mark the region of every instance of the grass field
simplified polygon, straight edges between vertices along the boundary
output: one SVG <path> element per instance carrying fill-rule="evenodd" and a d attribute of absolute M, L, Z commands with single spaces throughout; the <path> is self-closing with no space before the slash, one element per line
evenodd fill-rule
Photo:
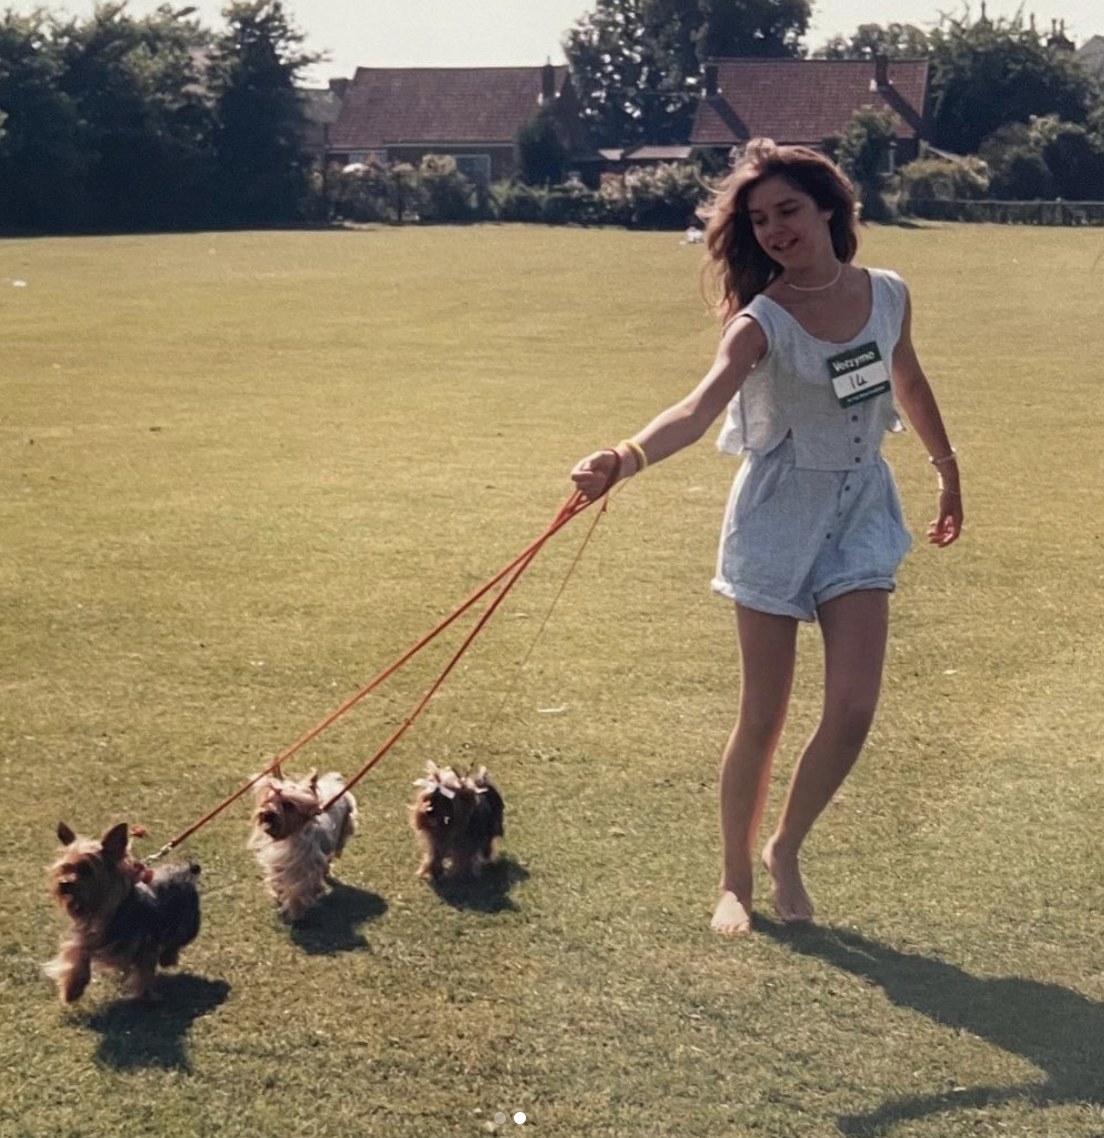
<path fill-rule="evenodd" d="M 615 499 L 538 636 L 589 522 L 575 520 L 540 557 L 421 719 L 361 785 L 362 830 L 339 867 L 341 884 L 301 929 L 279 924 L 246 849 L 247 806 L 236 804 L 181 849 L 203 864 L 204 928 L 152 1011 L 131 1008 L 102 977 L 74 1010 L 62 1010 L 41 971 L 61 928 L 44 887 L 59 817 L 86 834 L 122 818 L 149 828 L 146 853 L 184 828 L 331 711 L 543 530 L 567 492 L 566 470 L 579 455 L 624 436 L 694 383 L 710 359 L 716 331 L 696 292 L 700 252 L 669 234 L 479 227 L 3 241 L 0 249 L 0 760 L 7 800 L 0 936 L 0 1135 L 6 1138 L 466 1137 L 494 1131 L 556 1138 L 873 1135 L 1099 1138 L 1104 1134 L 1104 855 L 1100 846 L 1104 701 L 1103 238 L 1093 231 L 950 227 L 868 230 L 862 259 L 902 271 L 913 288 L 916 339 L 962 458 L 968 529 L 958 546 L 939 553 L 918 542 L 900 574 L 882 711 L 861 764 L 810 840 L 804 866 L 822 923 L 788 934 L 761 905 L 756 935 L 727 943 L 707 931 L 718 867 L 716 761 L 734 715 L 738 676 L 729 608 L 708 594 L 717 530 L 734 467 L 705 443 L 635 480 Z M 420 882 L 405 809 L 425 759 L 486 762 L 507 798 L 504 861 L 482 886 L 437 893 Z M 459 639 L 445 637 L 311 744 L 293 766 L 354 771 L 405 716 Z M 769 817 L 818 708 L 817 633 L 802 629 L 801 664 Z M 935 507 L 932 471 L 914 434 L 886 442 L 917 535 Z"/>

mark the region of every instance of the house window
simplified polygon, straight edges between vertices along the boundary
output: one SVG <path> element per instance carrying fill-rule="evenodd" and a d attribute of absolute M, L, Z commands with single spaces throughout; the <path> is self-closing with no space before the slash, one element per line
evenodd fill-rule
<path fill-rule="evenodd" d="M 350 153 L 348 157 L 349 164 L 364 164 L 373 161 L 382 165 L 386 164 L 388 159 L 388 153 L 386 149 L 372 149 L 374 150 L 355 151 Z"/>
<path fill-rule="evenodd" d="M 489 155 L 481 154 L 477 155 L 455 155 L 457 170 L 475 184 L 484 186 L 488 185 L 491 179 L 491 161 Z"/>
<path fill-rule="evenodd" d="M 891 176 L 896 173 L 896 150 L 897 146 L 896 141 L 891 139 L 880 158 L 878 172 L 884 175 Z"/>

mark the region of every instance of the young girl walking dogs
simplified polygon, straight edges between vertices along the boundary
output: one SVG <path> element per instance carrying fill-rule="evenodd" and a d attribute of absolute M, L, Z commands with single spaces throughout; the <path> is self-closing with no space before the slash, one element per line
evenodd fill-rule
<path fill-rule="evenodd" d="M 896 425 L 895 402 L 910 420 L 939 477 L 937 518 L 928 526 L 928 541 L 945 548 L 957 539 L 964 521 L 958 467 L 933 393 L 912 345 L 909 291 L 896 273 L 853 265 L 857 244 L 855 192 L 838 168 L 817 152 L 756 139 L 715 196 L 706 231 L 707 252 L 722 284 L 723 331 L 714 363 L 695 389 L 626 441 L 580 460 L 570 475 L 584 495 L 594 499 L 616 481 L 691 445 L 728 409 L 719 449 L 745 455 L 726 509 L 713 589 L 735 602 L 742 680 L 738 719 L 724 751 L 719 781 L 723 872 L 711 927 L 731 936 L 751 929 L 754 845 L 767 795 L 771 761 L 785 721 L 794 672 L 797 621 L 819 621 L 825 656 L 823 716 L 796 765 L 780 819 L 762 852 L 777 912 L 784 921 L 808 921 L 814 912 L 799 871 L 799 848 L 854 764 L 873 720 L 879 694 L 888 629 L 888 601 L 897 568 L 910 543 L 891 474 L 880 452 L 881 436 Z"/>

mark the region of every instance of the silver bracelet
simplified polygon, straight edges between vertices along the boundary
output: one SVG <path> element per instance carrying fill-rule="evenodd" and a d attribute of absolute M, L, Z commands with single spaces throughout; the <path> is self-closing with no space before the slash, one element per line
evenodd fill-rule
<path fill-rule="evenodd" d="M 928 461 L 936 467 L 954 462 L 957 460 L 956 450 L 952 447 L 948 454 L 937 458 L 929 456 Z"/>

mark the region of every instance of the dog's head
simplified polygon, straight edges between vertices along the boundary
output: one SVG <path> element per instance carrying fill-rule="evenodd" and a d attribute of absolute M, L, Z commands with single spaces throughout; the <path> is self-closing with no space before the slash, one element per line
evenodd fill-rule
<path fill-rule="evenodd" d="M 431 761 L 427 763 L 427 775 L 415 781 L 414 785 L 420 789 L 411 810 L 414 824 L 417 828 L 442 832 L 462 829 L 466 825 L 475 803 L 475 790 L 466 779 L 462 779 L 451 767 L 439 767 Z"/>
<path fill-rule="evenodd" d="M 298 782 L 283 779 L 279 774 L 265 776 L 255 787 L 255 808 L 253 814 L 253 825 L 275 841 L 287 840 L 300 831 L 321 812 L 317 772 L 312 771 L 306 779 Z"/>
<path fill-rule="evenodd" d="M 55 832 L 64 847 L 50 869 L 51 892 L 55 902 L 75 920 L 86 920 L 113 912 L 133 887 L 136 879 L 134 865 L 128 857 L 129 832 L 126 822 L 119 823 L 107 830 L 99 840 L 79 836 L 62 821 Z"/>
<path fill-rule="evenodd" d="M 498 837 L 504 834 L 504 803 L 501 795 L 491 780 L 484 765 L 469 771 L 462 781 L 465 785 L 470 787 L 476 796 L 475 807 L 487 821 L 491 833 Z"/>

